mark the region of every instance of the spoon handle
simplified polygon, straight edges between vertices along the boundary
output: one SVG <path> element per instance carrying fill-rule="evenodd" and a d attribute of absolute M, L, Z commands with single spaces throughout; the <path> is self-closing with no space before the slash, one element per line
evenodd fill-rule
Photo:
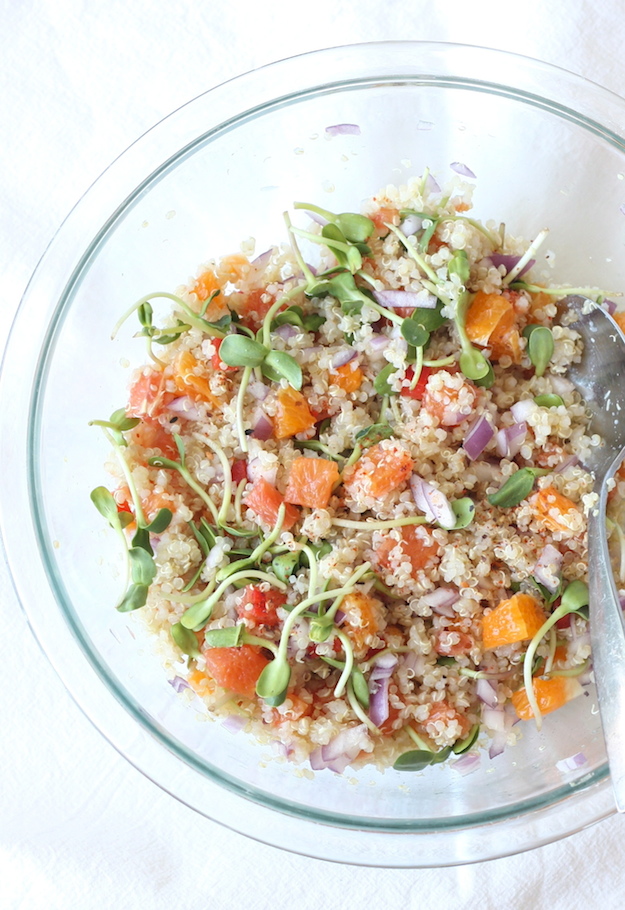
<path fill-rule="evenodd" d="M 590 632 L 594 673 L 611 779 L 617 810 L 625 813 L 625 627 L 622 609 L 613 576 L 608 550 L 605 515 L 606 497 L 606 487 L 603 483 L 598 508 L 589 510 L 588 527 L 589 600 Z"/>

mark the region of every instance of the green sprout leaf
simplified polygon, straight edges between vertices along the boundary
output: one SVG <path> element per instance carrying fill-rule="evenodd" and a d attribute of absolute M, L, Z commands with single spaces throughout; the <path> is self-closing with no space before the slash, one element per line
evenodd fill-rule
<path fill-rule="evenodd" d="M 149 587 L 145 584 L 132 584 L 129 588 L 125 596 L 117 607 L 118 612 L 131 612 L 144 606 L 147 601 Z"/>
<path fill-rule="evenodd" d="M 456 522 L 452 530 L 457 530 L 466 528 L 471 524 L 475 516 L 475 504 L 471 498 L 467 497 L 463 497 L 454 501 L 450 502 L 452 510 L 456 517 Z"/>
<path fill-rule="evenodd" d="M 563 406 L 565 401 L 557 394 L 544 394 L 542 395 L 535 396 L 534 400 L 537 405 L 549 408 Z"/>
<path fill-rule="evenodd" d="M 256 367 L 261 365 L 269 352 L 262 344 L 244 335 L 234 334 L 225 335 L 219 350 L 220 359 L 225 363 L 231 366 L 239 366 Z"/>
<path fill-rule="evenodd" d="M 394 436 L 394 431 L 388 424 L 382 423 L 376 423 L 360 431 L 356 434 L 355 439 L 360 445 L 362 449 L 370 447 L 385 439 L 390 438 Z"/>
<path fill-rule="evenodd" d="M 196 636 L 191 630 L 186 629 L 179 621 L 171 626 L 170 630 L 172 638 L 181 651 L 191 657 L 197 657 L 201 656 Z"/>
<path fill-rule="evenodd" d="M 409 344 L 415 347 L 425 347 L 429 341 L 430 335 L 428 331 L 420 323 L 416 322 L 411 318 L 405 318 L 402 323 L 400 330 L 403 337 Z"/>
<path fill-rule="evenodd" d="M 396 372 L 396 367 L 390 363 L 379 372 L 374 381 L 374 388 L 377 393 L 382 396 L 391 395 L 395 394 L 389 382 L 390 377 Z"/>
<path fill-rule="evenodd" d="M 488 496 L 487 499 L 491 505 L 506 508 L 512 507 L 520 504 L 532 491 L 536 477 L 550 473 L 548 469 L 542 469 L 526 467 L 515 472 L 502 486 L 497 492 Z"/>
<path fill-rule="evenodd" d="M 292 356 L 284 352 L 274 351 L 272 350 L 267 353 L 262 362 L 261 369 L 264 375 L 272 381 L 279 381 L 284 378 L 295 390 L 300 390 L 303 382 L 303 377 L 301 367 Z"/>
<path fill-rule="evenodd" d="M 447 759 L 451 752 L 451 747 L 447 747 L 437 752 L 431 752 L 423 750 L 412 750 L 401 755 L 396 761 L 393 766 L 394 769 L 402 771 L 419 771 L 430 765 L 441 763 Z"/>
<path fill-rule="evenodd" d="M 96 508 L 114 530 L 118 530 L 120 526 L 120 514 L 115 499 L 108 489 L 103 486 L 99 486 L 91 492 L 90 497 Z M 130 513 L 123 513 L 128 515 L 132 521 Z"/>
<path fill-rule="evenodd" d="M 542 376 L 544 373 L 554 353 L 554 342 L 553 335 L 550 329 L 546 326 L 530 324 L 523 330 L 523 334 L 527 339 L 527 351 L 530 361 L 534 365 L 536 376 Z"/>
<path fill-rule="evenodd" d="M 291 675 L 291 669 L 287 660 L 278 655 L 264 668 L 259 677 L 256 686 L 256 691 L 257 695 L 265 700 L 272 699 L 271 705 L 276 705 L 275 699 L 281 699 L 277 704 L 281 704 L 284 700 L 290 679 Z"/>
<path fill-rule="evenodd" d="M 465 753 L 470 750 L 477 740 L 480 730 L 480 724 L 474 724 L 467 736 L 463 739 L 456 742 L 452 748 L 453 753 L 459 755 Z"/>
<path fill-rule="evenodd" d="M 288 552 L 274 557 L 271 564 L 273 572 L 280 581 L 287 583 L 289 579 L 294 573 L 300 562 L 301 554 Z"/>
<path fill-rule="evenodd" d="M 148 554 L 146 550 L 140 547 L 131 547 L 128 552 L 131 564 L 132 579 L 135 584 L 149 586 L 153 580 L 156 574 L 156 567 L 153 558 Z"/>
<path fill-rule="evenodd" d="M 152 533 L 159 534 L 163 532 L 169 525 L 172 519 L 172 512 L 167 508 L 161 508 L 151 523 L 146 526 L 145 530 Z"/>
<path fill-rule="evenodd" d="M 204 637 L 205 644 L 209 647 L 237 647 L 242 644 L 245 631 L 245 625 L 241 623 L 233 627 L 209 630 L 205 632 Z"/>

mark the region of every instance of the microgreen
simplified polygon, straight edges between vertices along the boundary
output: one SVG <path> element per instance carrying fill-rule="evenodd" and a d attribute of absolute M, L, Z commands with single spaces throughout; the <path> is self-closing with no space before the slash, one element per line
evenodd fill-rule
<path fill-rule="evenodd" d="M 374 388 L 377 393 L 382 396 L 395 394 L 395 393 L 389 381 L 390 379 L 397 369 L 393 364 L 388 363 L 377 375 L 374 381 Z"/>
<path fill-rule="evenodd" d="M 219 354 L 220 359 L 225 363 L 231 366 L 248 366 L 253 367 L 260 366 L 269 352 L 269 350 L 261 344 L 245 335 L 234 334 L 230 334 L 225 336 L 220 346 Z"/>
<path fill-rule="evenodd" d="M 318 215 L 338 228 L 346 239 L 352 243 L 363 243 L 367 241 L 375 229 L 374 223 L 368 217 L 354 213 L 346 213 L 336 214 L 311 204 L 296 201 L 293 208 L 311 212 Z"/>
<path fill-rule="evenodd" d="M 543 394 L 541 395 L 535 396 L 534 400 L 536 404 L 542 407 L 552 408 L 565 405 L 563 400 L 558 394 Z"/>
<path fill-rule="evenodd" d="M 366 710 L 368 710 L 370 701 L 368 684 L 361 669 L 354 662 L 349 675 L 349 681 L 353 689 L 354 694 L 359 704 Z M 323 656 L 322 660 L 334 668 L 344 672 L 346 667 L 346 662 Z"/>
<path fill-rule="evenodd" d="M 195 658 L 200 656 L 200 652 L 197 639 L 195 635 L 191 630 L 186 629 L 179 621 L 171 626 L 170 632 L 173 640 L 183 653 Z"/>
<path fill-rule="evenodd" d="M 543 375 L 553 355 L 555 346 L 552 332 L 548 327 L 540 325 L 530 324 L 523 331 L 523 335 L 527 340 L 527 351 L 529 358 L 535 369 L 535 375 L 539 377 Z"/>
<path fill-rule="evenodd" d="M 423 325 L 415 321 L 411 318 L 405 318 L 401 325 L 400 330 L 403 337 L 409 344 L 417 348 L 421 348 L 427 345 L 431 334 L 425 329 Z"/>
<path fill-rule="evenodd" d="M 530 494 L 533 488 L 536 477 L 545 475 L 550 473 L 550 469 L 544 469 L 525 467 L 515 472 L 511 477 L 509 477 L 496 493 L 489 495 L 487 498 L 491 505 L 506 508 L 517 506 Z"/>
<path fill-rule="evenodd" d="M 232 317 L 227 315 L 215 323 L 205 320 L 204 315 L 209 305 L 221 291 L 215 290 L 205 302 L 200 313 L 196 313 L 188 304 L 177 295 L 165 292 L 157 292 L 146 295 L 130 307 L 120 318 L 114 327 L 111 338 L 115 337 L 122 324 L 136 311 L 138 316 L 141 327 L 140 336 L 146 337 L 149 356 L 161 366 L 161 361 L 154 355 L 151 345 L 153 340 L 163 344 L 168 344 L 175 340 L 185 331 L 193 327 L 213 337 L 224 337 L 225 333 L 224 329 L 229 325 Z M 177 319 L 176 325 L 160 329 L 153 325 L 153 308 L 149 302 L 160 297 L 174 302 L 174 311 L 182 316 L 183 320 Z"/>
<path fill-rule="evenodd" d="M 474 724 L 466 737 L 458 741 L 451 747 L 454 754 L 459 755 L 468 752 L 476 742 L 480 731 L 480 724 Z"/>
<path fill-rule="evenodd" d="M 303 378 L 301 367 L 293 357 L 284 352 L 270 350 L 266 355 L 262 363 L 261 368 L 263 375 L 273 381 L 279 381 L 284 378 L 294 389 L 299 390 L 302 388 Z"/>
<path fill-rule="evenodd" d="M 123 435 L 123 433 L 135 427 L 141 422 L 139 418 L 128 417 L 126 413 L 125 409 L 118 409 L 112 414 L 108 420 L 93 420 L 89 422 L 89 426 L 98 426 L 109 430 L 110 435 L 118 446 L 127 447 L 127 442 Z"/>
<path fill-rule="evenodd" d="M 459 530 L 468 527 L 472 522 L 475 516 L 475 504 L 471 498 L 467 497 L 463 497 L 450 502 L 453 513 L 456 517 L 456 524 L 449 530 Z"/>
<path fill-rule="evenodd" d="M 385 439 L 388 439 L 394 436 L 394 431 L 387 423 L 376 423 L 359 431 L 356 435 L 355 439 L 362 449 L 370 447 Z"/>
<path fill-rule="evenodd" d="M 444 762 L 448 758 L 451 753 L 451 747 L 448 746 L 436 752 L 421 750 L 412 750 L 403 754 L 398 757 L 393 766 L 394 770 L 415 772 L 422 770 L 429 765 L 433 765 Z"/>

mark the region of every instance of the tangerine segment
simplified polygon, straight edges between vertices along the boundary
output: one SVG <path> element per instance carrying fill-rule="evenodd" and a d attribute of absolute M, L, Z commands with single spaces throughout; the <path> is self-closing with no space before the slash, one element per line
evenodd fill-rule
<path fill-rule="evenodd" d="M 234 693 L 249 698 L 255 698 L 255 687 L 261 673 L 269 662 L 259 651 L 256 647 L 245 644 L 239 647 L 222 647 L 207 649 L 204 654 L 207 669 L 217 685 Z"/>
<path fill-rule="evenodd" d="M 183 351 L 179 356 L 175 364 L 174 381 L 178 390 L 196 401 L 203 401 L 212 404 L 215 408 L 220 409 L 220 404 L 218 400 L 211 392 L 207 380 L 198 370 L 198 362 L 191 352 Z"/>
<path fill-rule="evenodd" d="M 408 451 L 400 444 L 392 440 L 385 440 L 372 446 L 364 452 L 360 459 L 344 473 L 344 487 L 356 500 L 365 497 L 382 498 L 402 485 L 412 475 L 414 463 Z"/>
<path fill-rule="evenodd" d="M 570 535 L 578 533 L 582 527 L 582 517 L 576 505 L 569 498 L 559 493 L 554 487 L 550 486 L 542 489 L 532 496 L 529 501 L 536 516 L 546 528 L 552 531 L 564 532 Z"/>
<path fill-rule="evenodd" d="M 254 483 L 246 497 L 245 503 L 248 508 L 255 512 L 260 521 L 272 527 L 276 524 L 279 507 L 283 504 L 284 499 L 277 489 L 262 476 Z M 282 530 L 288 530 L 299 520 L 300 511 L 293 505 L 287 504 L 283 523 Z"/>
<path fill-rule="evenodd" d="M 399 566 L 407 557 L 411 566 L 412 574 L 431 565 L 438 556 L 440 551 L 439 545 L 424 527 L 410 525 L 401 528 L 401 538 L 399 542 L 391 535 L 387 535 L 381 542 L 376 550 L 376 560 L 380 566 L 391 572 Z M 400 553 L 399 558 L 394 558 L 390 555 L 399 545 Z"/>
<path fill-rule="evenodd" d="M 292 463 L 284 498 L 285 502 L 313 508 L 327 508 L 333 488 L 340 478 L 337 464 L 329 459 L 317 458 L 298 457 Z"/>
<path fill-rule="evenodd" d="M 158 418 L 176 395 L 166 391 L 166 376 L 164 372 L 147 368 L 143 370 L 130 387 L 128 405 L 125 411 L 129 417 L 139 418 L 143 421 L 158 424 Z"/>
<path fill-rule="evenodd" d="M 315 425 L 316 419 L 310 410 L 304 396 L 298 391 L 290 387 L 280 389 L 277 394 L 278 405 L 274 421 L 276 439 L 286 439 L 311 428 Z"/>
<path fill-rule="evenodd" d="M 353 366 L 353 363 L 349 363 L 335 369 L 334 373 L 330 375 L 330 382 L 336 385 L 347 393 L 353 393 L 359 389 L 364 379 L 364 375 L 361 369 L 357 366 Z"/>
<path fill-rule="evenodd" d="M 383 607 L 380 601 L 360 591 L 354 591 L 343 598 L 340 608 L 345 615 L 345 630 L 352 641 L 356 652 L 361 652 L 368 647 L 383 625 Z"/>
<path fill-rule="evenodd" d="M 518 593 L 509 599 L 503 601 L 494 609 L 482 617 L 482 638 L 484 650 L 488 650 L 532 638 L 539 630 L 545 621 L 546 617 L 538 602 L 530 595 L 522 593 Z"/>
<path fill-rule="evenodd" d="M 501 294 L 497 293 L 488 294 L 480 290 L 475 295 L 466 315 L 466 331 L 470 340 L 476 344 L 484 346 L 488 345 L 490 339 L 493 333 L 503 321 L 502 331 L 509 331 L 514 323 L 514 310 L 510 301 Z"/>
<path fill-rule="evenodd" d="M 547 714 L 559 708 L 566 703 L 583 693 L 583 689 L 576 677 L 553 677 L 548 679 L 534 678 L 532 683 L 535 697 L 541 714 Z M 512 694 L 511 701 L 519 718 L 523 720 L 530 720 L 534 716 L 527 697 L 527 690 L 523 687 Z"/>

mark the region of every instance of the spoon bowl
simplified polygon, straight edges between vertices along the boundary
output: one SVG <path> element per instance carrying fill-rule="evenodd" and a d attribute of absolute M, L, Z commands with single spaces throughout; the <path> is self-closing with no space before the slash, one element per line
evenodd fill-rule
<path fill-rule="evenodd" d="M 602 444 L 594 447 L 583 465 L 594 474 L 594 487 L 599 499 L 588 515 L 588 557 L 590 630 L 594 673 L 604 736 L 616 806 L 619 812 L 625 812 L 625 626 L 622 609 L 611 566 L 605 520 L 609 482 L 625 457 L 625 337 L 607 311 L 585 297 L 571 295 L 564 303 L 575 318 L 569 325 L 581 335 L 584 345 L 582 359 L 569 370 L 568 377 L 583 396 L 591 416 L 588 431 L 601 435 Z"/>

